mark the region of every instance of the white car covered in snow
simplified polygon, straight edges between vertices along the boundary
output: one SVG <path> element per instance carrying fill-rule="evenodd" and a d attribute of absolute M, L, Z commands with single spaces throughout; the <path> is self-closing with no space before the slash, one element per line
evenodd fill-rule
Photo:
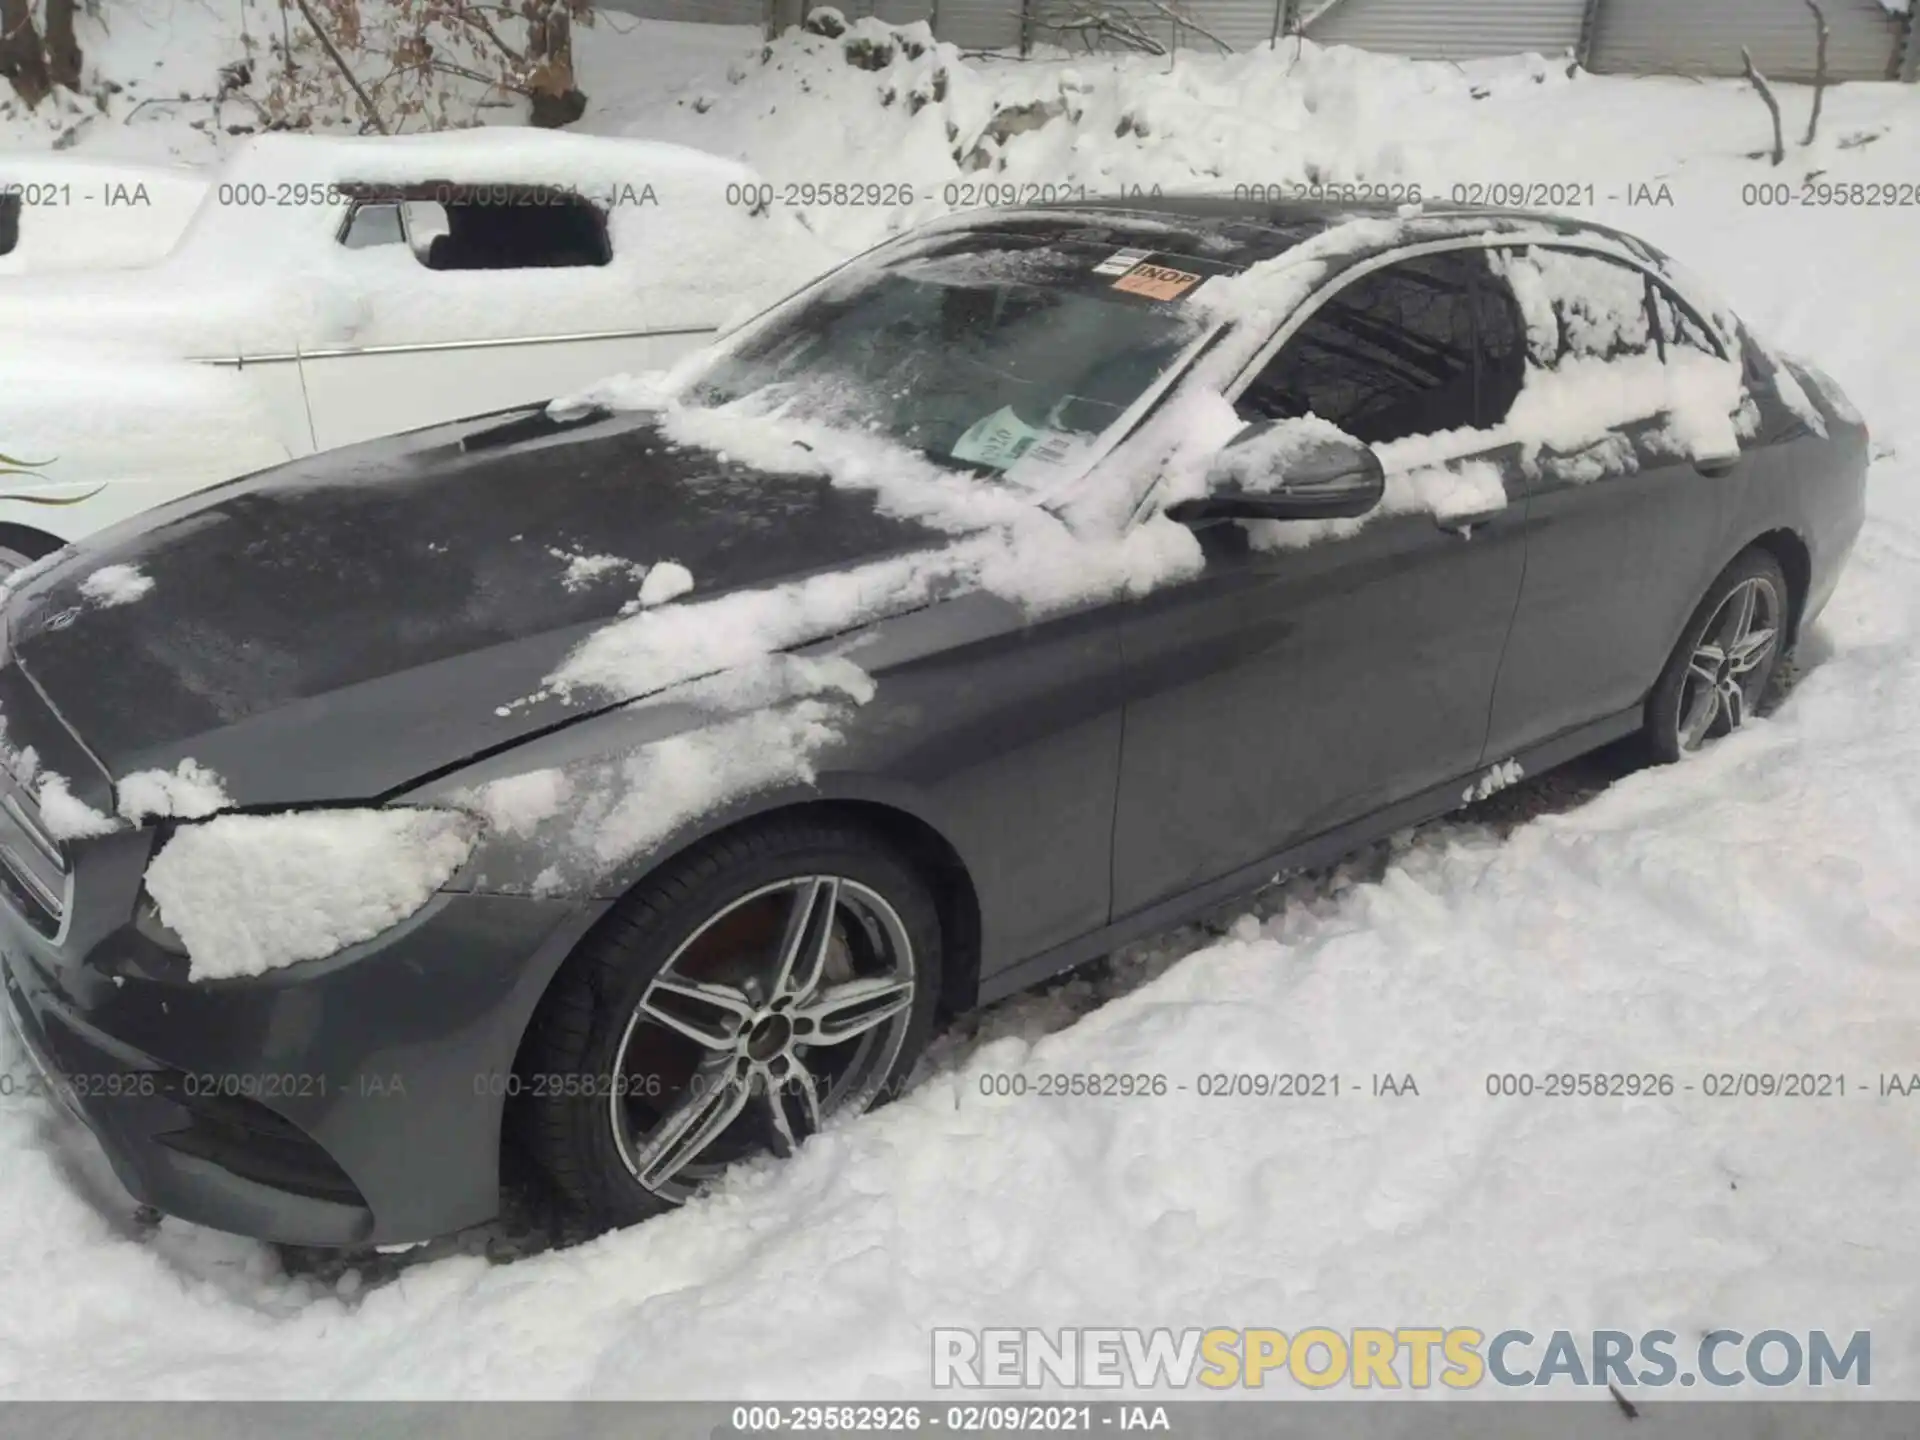
<path fill-rule="evenodd" d="M 172 248 L 204 197 L 211 180 L 206 172 L 186 167 L 135 164 L 80 158 L 57 152 L 0 152 L 0 276 L 144 265 L 159 260 Z"/>
<path fill-rule="evenodd" d="M 137 268 L 0 278 L 0 551 L 13 566 L 167 499 L 317 450 L 564 393 L 608 374 L 660 367 L 828 264 L 835 257 L 787 213 L 753 209 L 755 178 L 744 166 L 680 146 L 525 130 L 492 129 L 369 141 L 265 135 L 250 142 L 208 187 L 175 246 L 158 262 Z"/>

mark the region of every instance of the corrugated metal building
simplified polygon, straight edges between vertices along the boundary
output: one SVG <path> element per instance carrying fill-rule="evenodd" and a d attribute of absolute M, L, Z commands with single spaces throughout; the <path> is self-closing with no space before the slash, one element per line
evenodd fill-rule
<path fill-rule="evenodd" d="M 1301 8 L 1308 18 L 1301 32 L 1320 43 L 1350 45 L 1423 59 L 1467 59 L 1532 51 L 1550 55 L 1578 49 L 1589 0 L 1437 0 L 1342 0 L 1318 9 L 1310 1 Z"/>
<path fill-rule="evenodd" d="M 766 12 L 765 0 L 599 0 L 600 8 L 635 14 L 650 19 L 748 25 L 764 24 Z"/>
<path fill-rule="evenodd" d="M 1296 31 L 1324 44 L 1344 44 L 1427 59 L 1466 59 L 1511 53 L 1574 54 L 1596 72 L 1739 75 L 1742 45 L 1750 49 L 1760 70 L 1777 79 L 1808 80 L 1814 75 L 1815 29 L 1804 0 L 1169 0 L 1205 32 L 1238 51 Z M 849 18 L 870 15 L 895 23 L 928 20 L 941 38 L 968 50 L 1014 50 L 1031 43 L 1081 45 L 1085 35 L 1071 28 L 1075 8 L 1071 0 L 837 0 Z M 1920 79 L 1920 21 L 1915 14 L 1895 15 L 1882 0 L 1821 0 L 1830 31 L 1828 71 L 1835 80 Z M 649 18 L 763 25 L 769 16 L 796 18 L 809 0 L 604 0 L 603 4 Z M 1131 12 L 1142 28 L 1166 45 L 1176 37 L 1150 6 L 1136 5 Z M 1216 48 L 1199 34 L 1186 30 L 1176 40 L 1182 47 Z M 1128 0 L 1108 0 L 1116 10 L 1126 11 Z"/>
<path fill-rule="evenodd" d="M 1741 46 L 1749 47 L 1757 68 L 1775 79 L 1811 80 L 1815 71 L 1815 24 L 1803 0 L 1653 0 L 1606 0 L 1597 7 L 1590 60 L 1591 69 L 1609 71 L 1736 75 L 1742 72 Z M 1829 31 L 1828 74 L 1837 79 L 1897 79 L 1903 41 L 1911 19 L 1893 15 L 1877 0 L 1821 0 Z"/>

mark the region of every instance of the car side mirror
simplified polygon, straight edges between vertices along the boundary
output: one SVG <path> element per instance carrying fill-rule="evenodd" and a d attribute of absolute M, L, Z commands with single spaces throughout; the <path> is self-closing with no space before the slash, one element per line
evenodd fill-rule
<path fill-rule="evenodd" d="M 1257 422 L 1247 427 L 1217 456 L 1207 475 L 1207 494 L 1168 506 L 1168 517 L 1188 525 L 1231 519 L 1291 520 L 1358 517 L 1371 511 L 1384 496 L 1385 478 L 1381 461 L 1370 447 L 1326 425 L 1290 420 Z"/>

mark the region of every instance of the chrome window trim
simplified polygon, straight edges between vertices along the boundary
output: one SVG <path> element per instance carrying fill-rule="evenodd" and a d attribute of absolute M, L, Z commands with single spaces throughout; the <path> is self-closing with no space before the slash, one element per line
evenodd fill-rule
<path fill-rule="evenodd" d="M 691 326 L 650 329 L 582 332 L 547 335 L 502 337 L 472 340 L 411 342 L 355 347 L 335 347 L 251 355 L 190 357 L 191 362 L 230 368 L 366 355 L 422 353 L 507 348 L 552 344 L 591 343 L 660 337 L 666 338 L 715 334 L 718 326 Z"/>

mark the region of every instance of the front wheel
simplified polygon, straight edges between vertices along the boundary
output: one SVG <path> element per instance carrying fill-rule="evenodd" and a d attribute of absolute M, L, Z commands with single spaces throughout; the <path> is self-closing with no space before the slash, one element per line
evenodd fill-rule
<path fill-rule="evenodd" d="M 1790 593 L 1782 569 L 1771 554 L 1758 548 L 1744 551 L 1714 582 L 1689 623 L 1647 703 L 1644 733 L 1657 761 L 1670 762 L 1743 725 L 1767 692 L 1785 644 Z"/>
<path fill-rule="evenodd" d="M 926 1047 L 940 986 L 941 938 L 937 907 L 923 879 L 878 837 L 835 821 L 778 820 L 708 842 L 676 861 L 623 900 L 566 964 L 543 1000 L 519 1068 L 525 1137 L 536 1159 L 571 1206 L 597 1227 L 626 1225 L 681 1203 L 738 1161 L 761 1153 L 790 1154 L 818 1129 L 890 1099 Z"/>

